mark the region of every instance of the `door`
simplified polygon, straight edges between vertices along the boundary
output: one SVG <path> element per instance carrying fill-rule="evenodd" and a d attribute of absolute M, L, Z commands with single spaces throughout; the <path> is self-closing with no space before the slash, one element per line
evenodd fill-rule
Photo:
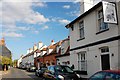
<path fill-rule="evenodd" d="M 101 55 L 101 60 L 102 70 L 110 70 L 110 65 L 109 54 L 104 54 L 106 55 Z"/>

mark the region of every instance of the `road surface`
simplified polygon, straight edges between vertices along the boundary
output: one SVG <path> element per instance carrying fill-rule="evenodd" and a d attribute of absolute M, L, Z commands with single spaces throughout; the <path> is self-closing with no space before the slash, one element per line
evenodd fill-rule
<path fill-rule="evenodd" d="M 15 68 L 11 68 L 8 72 L 8 73 L 2 76 L 2 80 L 43 80 L 40 78 L 35 76 L 34 72 L 28 72 L 25 70 Z"/>

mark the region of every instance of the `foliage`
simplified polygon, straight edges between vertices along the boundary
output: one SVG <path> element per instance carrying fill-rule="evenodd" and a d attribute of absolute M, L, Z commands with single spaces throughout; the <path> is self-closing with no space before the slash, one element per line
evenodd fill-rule
<path fill-rule="evenodd" d="M 19 60 L 14 60 L 13 62 L 13 66 L 17 66 L 17 61 Z"/>
<path fill-rule="evenodd" d="M 8 64 L 12 65 L 12 59 L 9 58 L 5 56 L 0 56 L 0 64 L 4 65 L 2 64 Z"/>

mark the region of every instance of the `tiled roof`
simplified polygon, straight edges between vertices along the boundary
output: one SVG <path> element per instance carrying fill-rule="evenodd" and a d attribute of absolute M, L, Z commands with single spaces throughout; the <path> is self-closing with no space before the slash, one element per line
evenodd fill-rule
<path fill-rule="evenodd" d="M 34 52 L 39 53 L 42 51 L 38 49 Z"/>
<path fill-rule="evenodd" d="M 48 48 L 44 48 L 40 51 L 46 51 L 47 49 Z"/>
<path fill-rule="evenodd" d="M 1 56 L 5 56 L 9 58 L 11 58 L 11 51 L 4 45 L 0 45 L 0 54 Z"/>
<path fill-rule="evenodd" d="M 58 57 L 69 56 L 70 55 L 70 51 L 68 50 L 70 50 L 70 46 L 69 46 L 64 54 L 60 54 L 56 55 L 56 59 Z"/>

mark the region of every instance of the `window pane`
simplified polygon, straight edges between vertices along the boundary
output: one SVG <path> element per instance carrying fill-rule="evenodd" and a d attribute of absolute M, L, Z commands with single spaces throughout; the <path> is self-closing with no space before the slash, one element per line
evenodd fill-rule
<path fill-rule="evenodd" d="M 106 78 L 105 76 L 106 80 L 120 80 L 120 75 L 112 73 L 107 73 Z"/>
<path fill-rule="evenodd" d="M 84 24 L 82 20 L 79 24 L 80 34 L 80 38 L 84 38 Z"/>
<path fill-rule="evenodd" d="M 101 31 L 107 29 L 108 29 L 108 24 L 106 23 L 104 23 L 103 15 L 103 11 L 101 10 L 99 11 L 98 12 L 98 21 L 99 31 Z"/>
<path fill-rule="evenodd" d="M 101 72 L 97 73 L 90 78 L 90 80 L 103 80 L 105 76 L 105 73 L 104 72 Z"/>

